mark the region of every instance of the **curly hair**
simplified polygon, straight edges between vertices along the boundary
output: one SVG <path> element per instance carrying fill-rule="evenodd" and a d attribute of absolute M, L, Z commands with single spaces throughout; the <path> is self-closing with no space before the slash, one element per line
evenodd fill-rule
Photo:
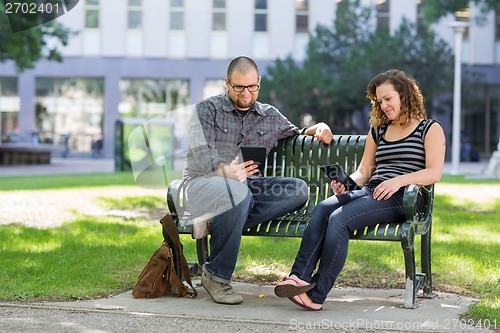
<path fill-rule="evenodd" d="M 413 118 L 422 120 L 427 118 L 425 109 L 423 96 L 415 79 L 400 70 L 392 69 L 379 74 L 372 79 L 367 88 L 367 98 L 370 99 L 371 104 L 370 121 L 370 126 L 377 127 L 390 124 L 391 122 L 381 108 L 376 95 L 376 88 L 385 83 L 390 83 L 399 94 L 401 102 L 401 113 L 400 118 L 404 119 L 408 122 Z"/>

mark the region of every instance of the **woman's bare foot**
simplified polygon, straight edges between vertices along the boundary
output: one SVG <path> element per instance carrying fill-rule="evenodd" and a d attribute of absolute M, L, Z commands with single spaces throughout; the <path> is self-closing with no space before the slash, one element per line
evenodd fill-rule
<path fill-rule="evenodd" d="M 314 311 L 318 311 L 322 309 L 322 304 L 314 303 L 309 296 L 305 293 L 298 295 L 289 298 L 292 302 L 299 306 L 308 310 Z"/>
<path fill-rule="evenodd" d="M 297 285 L 302 286 L 309 285 L 309 282 L 307 282 L 299 278 L 295 275 L 292 274 L 284 280 L 279 282 L 277 285 L 279 286 L 282 285 Z"/>

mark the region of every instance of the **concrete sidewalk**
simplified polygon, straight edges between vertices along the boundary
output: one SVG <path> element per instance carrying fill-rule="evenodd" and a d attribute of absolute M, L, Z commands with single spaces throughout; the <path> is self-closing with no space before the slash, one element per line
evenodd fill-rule
<path fill-rule="evenodd" d="M 115 167 L 113 159 L 95 158 L 97 159 L 89 158 L 75 158 L 71 157 L 65 158 L 55 158 L 53 157 L 50 164 L 28 165 L 0 165 L 0 177 L 5 176 L 24 176 L 60 174 L 73 174 L 96 173 L 110 173 L 114 172 Z"/>
<path fill-rule="evenodd" d="M 171 332 L 208 332 L 251 331 L 270 332 L 311 331 L 362 332 L 489 332 L 489 330 L 469 325 L 466 319 L 460 319 L 460 315 L 466 311 L 473 299 L 452 294 L 440 293 L 434 299 L 420 299 L 417 309 L 402 309 L 404 291 L 391 289 L 383 290 L 351 288 L 335 288 L 331 291 L 322 311 L 314 312 L 303 310 L 285 298 L 277 298 L 273 292 L 274 286 L 243 283 L 234 283 L 234 288 L 244 296 L 244 303 L 237 305 L 222 305 L 214 303 L 210 297 L 202 287 L 197 287 L 199 294 L 196 299 L 167 296 L 154 299 L 133 299 L 130 291 L 105 299 L 71 302 L 50 302 L 27 304 L 0 304 L 0 331 L 17 332 Z M 194 281 L 195 285 L 199 285 L 199 281 Z M 21 316 L 12 316 L 17 313 Z"/>
<path fill-rule="evenodd" d="M 42 165 L 0 165 L 0 176 L 23 176 L 38 175 L 61 174 L 103 173 L 111 173 L 115 171 L 114 160 L 109 158 L 80 158 L 70 157 L 68 158 L 52 158 L 50 164 Z M 488 166 L 489 160 L 484 160 L 477 162 L 461 162 L 459 166 L 459 174 L 472 175 L 482 175 Z M 452 171 L 452 167 L 450 162 L 445 162 L 443 173 L 448 174 Z"/>

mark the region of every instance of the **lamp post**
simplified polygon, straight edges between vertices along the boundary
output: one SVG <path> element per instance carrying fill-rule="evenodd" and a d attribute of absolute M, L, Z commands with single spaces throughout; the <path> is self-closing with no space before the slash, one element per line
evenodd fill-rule
<path fill-rule="evenodd" d="M 452 138 L 452 165 L 451 174 L 459 174 L 460 150 L 461 128 L 461 66 L 462 44 L 463 34 L 468 25 L 466 22 L 460 21 L 455 21 L 448 24 L 454 31 L 455 40 L 454 45 L 454 57 L 455 61 L 454 72 L 453 115 Z"/>

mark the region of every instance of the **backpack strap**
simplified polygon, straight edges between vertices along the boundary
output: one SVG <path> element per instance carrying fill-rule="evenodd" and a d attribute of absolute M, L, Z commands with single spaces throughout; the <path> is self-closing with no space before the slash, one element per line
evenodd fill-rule
<path fill-rule="evenodd" d="M 193 297 L 197 297 L 197 292 L 194 287 L 193 287 L 187 262 L 184 256 L 182 243 L 180 241 L 179 234 L 176 226 L 170 214 L 166 214 L 161 220 L 160 218 L 160 223 L 164 226 L 167 232 L 171 242 L 173 243 L 174 247 L 172 247 L 174 251 L 178 252 L 179 255 L 173 258 L 180 261 L 181 271 L 176 274 L 170 274 L 174 277 L 172 282 L 175 284 L 178 293 L 182 292 L 180 296 L 188 295 Z M 191 288 L 192 292 L 188 291 L 185 287 L 181 280 L 182 276 L 184 278 Z M 165 239 L 165 243 L 170 240 Z M 172 269 L 175 272 L 174 266 Z"/>

